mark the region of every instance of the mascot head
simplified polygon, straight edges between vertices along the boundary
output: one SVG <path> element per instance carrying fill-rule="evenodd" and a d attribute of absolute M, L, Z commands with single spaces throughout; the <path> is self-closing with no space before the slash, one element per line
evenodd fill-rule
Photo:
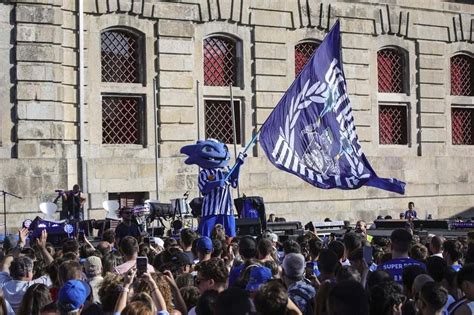
<path fill-rule="evenodd" d="M 185 164 L 191 165 L 194 164 L 204 169 L 219 168 L 227 166 L 229 162 L 230 158 L 230 154 L 226 145 L 214 139 L 209 139 L 205 140 L 198 140 L 195 144 L 182 147 L 180 151 L 182 153 L 188 155 L 188 157 L 185 161 Z"/>

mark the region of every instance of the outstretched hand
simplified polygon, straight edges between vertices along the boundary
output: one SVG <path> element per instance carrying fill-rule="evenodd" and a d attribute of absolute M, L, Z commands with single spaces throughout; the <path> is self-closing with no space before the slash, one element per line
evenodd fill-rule
<path fill-rule="evenodd" d="M 39 248 L 46 248 L 47 238 L 48 235 L 46 229 L 42 230 L 41 236 L 36 239 L 36 243 Z"/>
<path fill-rule="evenodd" d="M 28 230 L 27 228 L 23 228 L 18 231 L 19 237 L 19 244 L 20 246 L 24 246 L 26 242 L 26 239 L 28 235 Z"/>

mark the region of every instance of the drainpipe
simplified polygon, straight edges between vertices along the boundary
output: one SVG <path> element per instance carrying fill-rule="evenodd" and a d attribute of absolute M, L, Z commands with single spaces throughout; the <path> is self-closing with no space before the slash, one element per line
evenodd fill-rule
<path fill-rule="evenodd" d="M 80 126 L 79 135 L 80 139 L 79 148 L 80 161 L 81 175 L 81 187 L 83 192 L 87 194 L 88 189 L 87 186 L 87 173 L 85 157 L 85 124 L 84 119 L 85 119 L 84 96 L 84 13 L 83 0 L 78 0 L 78 6 L 79 28 L 78 32 L 79 36 L 79 83 L 78 87 L 79 93 L 79 122 Z M 84 213 L 85 219 L 89 217 L 89 212 Z"/>

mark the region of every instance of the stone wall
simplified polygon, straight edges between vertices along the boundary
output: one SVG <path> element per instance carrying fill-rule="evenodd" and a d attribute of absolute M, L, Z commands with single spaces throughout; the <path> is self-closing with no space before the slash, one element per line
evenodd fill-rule
<path fill-rule="evenodd" d="M 241 41 L 242 78 L 233 90 L 234 97 L 242 102 L 244 114 L 243 143 L 249 141 L 294 79 L 294 46 L 303 39 L 321 40 L 338 17 L 341 22 L 344 67 L 359 137 L 364 151 L 380 176 L 398 178 L 407 182 L 406 196 L 402 196 L 370 188 L 362 188 L 356 191 L 322 190 L 310 186 L 298 178 L 278 170 L 270 165 L 257 143 L 243 168 L 240 189 L 247 195 L 264 196 L 268 212 L 303 221 L 330 218 L 353 220 L 360 217 L 371 220 L 378 214 L 396 216 L 411 199 L 423 215 L 429 213 L 436 217 L 448 217 L 474 208 L 474 148 L 470 146 L 452 146 L 451 141 L 451 104 L 474 106 L 473 97 L 450 97 L 449 59 L 456 51 L 474 53 L 472 24 L 474 5 L 406 0 L 367 3 L 315 1 L 193 0 L 185 3 L 129 0 L 85 1 L 85 92 L 86 134 L 85 161 L 89 216 L 102 217 L 101 205 L 109 193 L 142 191 L 154 198 L 156 193 L 155 172 L 159 173 L 158 194 L 161 201 L 178 197 L 188 190 L 197 196 L 196 177 L 198 168 L 184 165 L 178 149 L 203 135 L 203 100 L 207 98 L 228 98 L 229 88 L 203 86 L 202 39 L 211 34 L 224 33 Z M 0 120 L 0 187 L 26 196 L 24 200 L 8 200 L 12 226 L 32 214 L 16 215 L 36 209 L 39 202 L 51 198 L 54 188 L 66 188 L 81 180 L 78 164 L 78 19 L 76 2 L 67 0 L 18 0 L 13 4 L 0 4 L 0 52 L 5 58 L 0 58 Z M 142 85 L 122 85 L 102 83 L 100 75 L 100 32 L 110 27 L 132 28 L 144 35 L 146 77 Z M 102 145 L 101 140 L 101 95 L 107 92 L 145 94 L 146 114 L 146 145 Z M 409 88 L 405 95 L 384 95 L 377 92 L 377 51 L 384 46 L 398 46 L 407 52 Z M 378 101 L 409 103 L 410 131 L 408 146 L 384 146 L 378 144 Z M 153 79 L 157 80 L 158 132 L 159 163 L 156 171 L 154 161 Z"/>
<path fill-rule="evenodd" d="M 76 100 L 74 92 L 70 93 L 68 87 L 75 84 L 69 80 L 66 56 L 69 50 L 74 50 L 75 40 L 67 41 L 67 34 L 63 20 L 62 1 L 33 1 L 22 3 L 10 4 L 4 1 L 0 6 L 1 26 L 0 48 L 1 58 L 0 77 L 2 81 L 0 85 L 0 187 L 4 190 L 22 197 L 22 200 L 7 195 L 7 225 L 10 231 L 16 231 L 25 218 L 33 218 L 38 212 L 39 203 L 54 198 L 54 190 L 67 185 L 68 176 L 75 176 L 74 169 L 75 165 L 73 161 L 77 159 L 74 142 L 76 117 L 68 114 L 75 105 Z"/>

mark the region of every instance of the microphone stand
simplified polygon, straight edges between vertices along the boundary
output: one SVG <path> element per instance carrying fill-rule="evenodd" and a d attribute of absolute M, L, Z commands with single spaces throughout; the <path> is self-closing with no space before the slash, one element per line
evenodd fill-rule
<path fill-rule="evenodd" d="M 16 195 L 8 192 L 4 190 L 0 190 L 0 192 L 3 196 L 3 209 L 4 227 L 4 235 L 6 238 L 7 234 L 7 223 L 6 214 L 7 216 L 6 207 L 6 196 L 9 195 L 19 199 L 22 199 L 22 197 Z"/>

